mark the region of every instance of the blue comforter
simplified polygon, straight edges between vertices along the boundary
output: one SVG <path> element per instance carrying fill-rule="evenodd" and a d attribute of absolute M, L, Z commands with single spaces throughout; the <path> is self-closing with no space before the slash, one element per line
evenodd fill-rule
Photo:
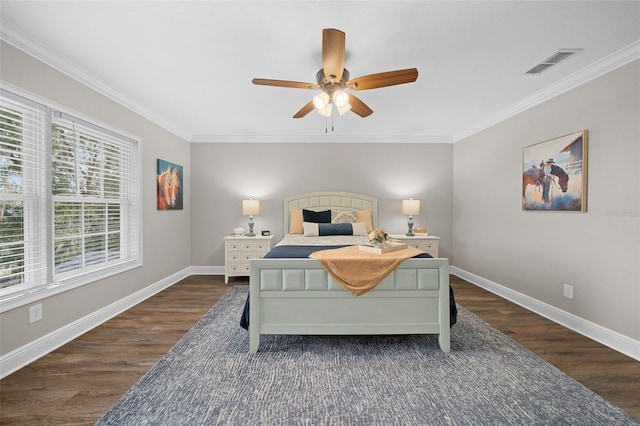
<path fill-rule="evenodd" d="M 308 258 L 310 254 L 316 251 L 339 248 L 344 246 L 337 245 L 327 246 L 309 246 L 287 245 L 282 245 L 272 248 L 263 258 Z M 453 291 L 450 286 L 450 326 L 453 326 L 457 320 L 457 310 Z M 247 297 L 240 323 L 241 327 L 248 329 L 249 325 L 249 297 Z M 431 258 L 432 256 L 426 253 L 418 255 L 414 257 L 418 258 Z"/>

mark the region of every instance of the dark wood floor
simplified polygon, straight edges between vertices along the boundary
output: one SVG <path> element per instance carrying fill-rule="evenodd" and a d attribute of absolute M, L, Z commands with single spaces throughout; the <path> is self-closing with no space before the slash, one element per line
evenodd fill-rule
<path fill-rule="evenodd" d="M 140 304 L 0 381 L 0 424 L 41 425 L 61 424 L 68 425 L 91 425 L 200 319 L 221 297 L 231 285 L 246 284 L 246 279 L 237 279 L 226 286 L 222 276 L 192 276 Z M 545 319 L 452 275 L 451 282 L 458 303 L 627 412 L 640 420 L 640 363 Z"/>

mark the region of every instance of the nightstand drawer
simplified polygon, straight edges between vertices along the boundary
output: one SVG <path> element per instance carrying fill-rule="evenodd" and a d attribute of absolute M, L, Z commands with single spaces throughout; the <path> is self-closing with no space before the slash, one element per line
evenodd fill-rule
<path fill-rule="evenodd" d="M 265 253 L 269 250 L 270 244 L 263 242 L 227 242 L 227 249 L 231 252 L 260 252 Z"/>
<path fill-rule="evenodd" d="M 417 246 L 419 249 L 427 251 L 436 249 L 438 244 L 430 242 L 425 242 L 427 243 L 421 243 Z"/>
<path fill-rule="evenodd" d="M 438 251 L 439 237 L 421 234 L 416 234 L 415 236 L 411 237 L 401 234 L 391 234 L 390 237 L 394 240 L 399 241 L 408 245 L 408 246 L 416 248 L 425 252 L 436 258 L 438 257 Z"/>
<path fill-rule="evenodd" d="M 254 251 L 259 253 L 263 253 L 263 254 L 270 250 L 270 244 L 263 242 L 257 242 L 255 243 L 254 244 Z"/>
<path fill-rule="evenodd" d="M 403 242 L 407 244 L 409 247 L 413 247 L 418 249 L 423 250 L 422 244 L 418 242 L 404 240 Z"/>
<path fill-rule="evenodd" d="M 247 262 L 252 259 L 259 259 L 263 258 L 263 257 L 266 252 L 264 253 L 255 252 L 253 253 L 243 253 L 241 256 L 241 260 Z"/>
<path fill-rule="evenodd" d="M 244 263 L 240 263 L 236 264 L 232 263 L 226 266 L 227 274 L 230 275 L 243 275 L 247 274 L 247 276 L 250 269 L 250 264 Z"/>

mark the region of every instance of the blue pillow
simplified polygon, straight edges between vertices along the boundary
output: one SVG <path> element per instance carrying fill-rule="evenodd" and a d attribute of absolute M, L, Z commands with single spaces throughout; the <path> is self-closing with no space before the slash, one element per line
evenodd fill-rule
<path fill-rule="evenodd" d="M 353 235 L 353 227 L 351 223 L 336 223 L 334 224 L 330 223 L 318 223 L 318 230 L 319 236 L 340 235 Z"/>
<path fill-rule="evenodd" d="M 302 213 L 303 213 L 303 222 L 320 223 L 331 223 L 331 210 L 319 211 L 315 211 L 303 209 Z"/>

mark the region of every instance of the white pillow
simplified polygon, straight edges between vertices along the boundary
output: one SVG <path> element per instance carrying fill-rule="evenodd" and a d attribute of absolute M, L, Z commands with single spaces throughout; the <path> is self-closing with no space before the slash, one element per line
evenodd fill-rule
<path fill-rule="evenodd" d="M 353 233 L 353 235 L 357 235 L 368 236 L 367 227 L 365 222 L 354 222 L 356 223 L 352 223 Z"/>
<path fill-rule="evenodd" d="M 305 222 L 303 222 L 303 233 L 305 237 L 319 236 L 319 228 L 317 223 Z"/>

